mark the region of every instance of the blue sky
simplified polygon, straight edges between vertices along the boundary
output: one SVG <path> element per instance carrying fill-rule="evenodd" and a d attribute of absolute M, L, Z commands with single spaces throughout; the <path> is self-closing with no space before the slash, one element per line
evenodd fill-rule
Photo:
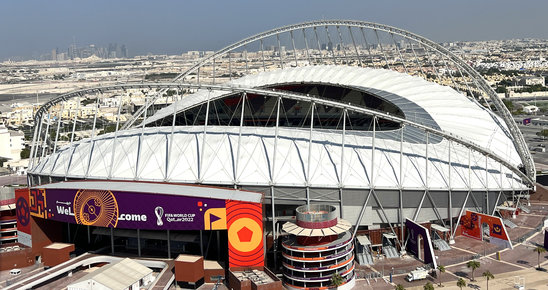
<path fill-rule="evenodd" d="M 155 1 L 127 0 L 123 1 L 103 0 L 86 1 L 52 0 L 45 1 L 3 0 L 0 4 L 0 59 L 16 56 L 28 57 L 34 54 L 48 53 L 53 48 L 66 49 L 75 38 L 77 45 L 97 44 L 105 45 L 111 42 L 125 43 L 132 54 L 160 53 L 177 54 L 189 50 L 215 50 L 253 34 L 284 25 L 319 19 L 351 19 L 377 22 L 406 29 L 436 41 L 505 39 L 531 37 L 548 39 L 548 1 L 542 0 L 513 1 L 505 0 L 487 0 L 483 1 L 463 0 L 457 1 L 429 0 L 327 1 L 322 0 L 310 1 L 288 0 L 265 1 L 173 1 L 163 0 Z"/>

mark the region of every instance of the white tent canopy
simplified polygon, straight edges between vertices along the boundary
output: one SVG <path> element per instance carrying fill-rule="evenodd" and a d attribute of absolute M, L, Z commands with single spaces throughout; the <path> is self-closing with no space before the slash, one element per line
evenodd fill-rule
<path fill-rule="evenodd" d="M 273 186 L 360 189 L 366 188 L 420 190 L 484 190 L 494 191 L 528 189 L 516 174 L 496 161 L 478 152 L 442 138 L 431 138 L 429 143 L 402 141 L 397 138 L 401 129 L 376 134 L 375 153 L 372 153 L 373 138 L 371 132 L 347 130 L 343 146 L 342 130 L 313 129 L 312 136 L 307 128 L 280 127 L 277 131 L 274 127 L 232 126 L 179 126 L 175 127 L 148 127 L 125 130 L 75 142 L 40 161 L 31 173 L 46 177 L 153 181 L 228 185 Z M 421 78 L 387 70 L 340 66 L 308 66 L 267 72 L 249 76 L 234 81 L 233 85 L 254 87 L 290 83 L 319 83 L 339 85 L 368 91 L 398 106 L 408 118 L 415 118 L 448 133 L 458 136 L 492 152 L 516 166 L 520 166 L 520 159 L 502 120 L 476 102 L 448 87 L 425 81 Z M 199 91 L 173 104 L 179 108 L 186 108 L 227 95 L 223 91 Z M 151 120 L 158 120 L 173 112 L 173 108 L 169 107 L 158 112 Z"/>

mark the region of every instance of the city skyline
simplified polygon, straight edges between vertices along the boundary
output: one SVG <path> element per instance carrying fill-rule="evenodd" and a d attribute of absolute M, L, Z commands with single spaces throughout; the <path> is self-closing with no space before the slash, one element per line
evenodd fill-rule
<path fill-rule="evenodd" d="M 44 3 L 38 1 L 6 2 L 0 12 L 0 37 L 3 43 L 0 53 L 1 60 L 18 57 L 24 59 L 35 58 L 56 48 L 69 47 L 74 44 L 80 47 L 92 44 L 105 47 L 110 43 L 123 43 L 130 47 L 130 56 L 151 54 L 177 54 L 191 50 L 217 50 L 227 43 L 289 23 L 297 23 L 319 18 L 328 19 L 352 19 L 376 22 L 403 28 L 413 31 L 423 31 L 424 35 L 437 42 L 529 38 L 548 39 L 548 32 L 543 27 L 543 11 L 548 10 L 548 4 L 541 1 L 526 1 L 517 10 L 513 1 L 485 1 L 478 3 L 470 1 L 461 1 L 454 3 L 431 1 L 406 2 L 402 1 L 391 1 L 384 3 L 366 3 L 351 1 L 336 4 L 326 1 L 315 1 L 313 5 L 305 1 L 296 3 L 281 1 L 273 5 L 248 1 L 229 3 L 212 1 L 198 2 L 186 2 L 164 1 L 151 3 L 144 1 L 120 1 L 112 3 L 104 1 L 77 3 L 61 0 Z M 212 39 L 209 35 L 219 36 Z"/>

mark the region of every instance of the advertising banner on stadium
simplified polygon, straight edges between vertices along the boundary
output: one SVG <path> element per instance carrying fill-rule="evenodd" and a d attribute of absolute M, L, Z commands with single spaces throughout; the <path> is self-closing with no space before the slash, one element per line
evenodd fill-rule
<path fill-rule="evenodd" d="M 102 190 L 50 189 L 39 189 L 30 189 L 30 209 L 31 215 L 46 219 L 77 224 L 118 228 L 164 230 L 219 230 L 226 229 L 226 209 L 225 200 L 177 195 L 156 194 Z"/>
<path fill-rule="evenodd" d="M 482 233 L 483 224 L 487 224 L 489 228 L 489 242 L 495 244 L 503 246 L 512 249 L 513 247 L 502 219 L 499 217 L 479 213 L 467 210 L 465 215 L 461 217 L 460 224 L 462 228 L 462 235 L 482 241 L 484 233 Z"/>
<path fill-rule="evenodd" d="M 544 248 L 547 249 L 548 249 L 548 229 L 544 230 Z"/>
<path fill-rule="evenodd" d="M 17 226 L 18 242 L 29 247 L 32 247 L 31 230 L 31 220 L 29 204 L 29 193 L 28 188 L 16 188 L 15 191 L 16 208 Z"/>
<path fill-rule="evenodd" d="M 413 221 L 407 218 L 405 224 L 407 231 L 407 236 L 408 240 L 406 250 L 411 253 L 418 257 L 421 250 L 421 244 L 420 246 L 419 236 L 423 239 L 423 246 L 424 256 L 423 260 L 425 264 L 433 264 L 433 269 L 437 268 L 437 262 L 436 262 L 432 244 L 430 236 L 428 229 Z"/>
<path fill-rule="evenodd" d="M 29 199 L 28 204 L 30 215 L 45 219 L 92 226 L 118 228 L 149 230 L 228 230 L 229 267 L 264 266 L 264 256 L 262 204 L 235 200 L 210 198 L 195 196 L 187 196 L 180 194 L 164 194 L 108 190 L 51 188 L 33 188 L 26 191 Z M 204 196 L 207 196 L 208 187 L 204 187 Z M 185 187 L 181 186 L 180 190 L 184 193 Z M 91 187 L 83 182 L 84 187 Z M 227 198 L 232 195 L 227 191 Z"/>
<path fill-rule="evenodd" d="M 545 229 L 544 234 L 544 248 L 547 249 L 548 249 L 548 229 Z"/>

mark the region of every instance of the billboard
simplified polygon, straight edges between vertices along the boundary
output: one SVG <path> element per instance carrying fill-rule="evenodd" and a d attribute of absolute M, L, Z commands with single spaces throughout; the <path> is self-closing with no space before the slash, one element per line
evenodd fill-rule
<path fill-rule="evenodd" d="M 226 209 L 225 200 L 179 195 L 156 194 L 105 190 L 75 189 L 53 189 L 31 188 L 30 193 L 30 214 L 40 218 L 70 223 L 104 227 L 135 229 L 166 230 L 226 230 Z"/>
<path fill-rule="evenodd" d="M 227 214 L 228 236 L 229 243 L 228 246 L 230 261 L 230 267 L 264 266 L 264 254 L 263 231 L 263 221 L 262 208 L 261 204 L 256 203 L 233 201 L 227 201 Z"/>
<path fill-rule="evenodd" d="M 107 190 L 52 188 L 33 188 L 27 191 L 30 215 L 40 218 L 62 222 L 101 227 L 152 230 L 228 230 L 228 239 L 229 261 L 230 267 L 264 266 L 264 256 L 262 204 L 253 202 L 185 195 L 181 194 L 164 194 Z M 203 196 L 208 196 L 205 186 Z M 183 192 L 186 186 L 181 186 Z"/>
<path fill-rule="evenodd" d="M 423 239 L 424 252 L 423 261 L 427 264 L 433 264 L 433 269 L 437 268 L 437 262 L 436 262 L 432 244 L 430 236 L 428 229 L 413 221 L 407 218 L 405 223 L 407 231 L 407 241 L 406 250 L 411 253 L 418 257 L 419 257 L 419 251 L 421 250 L 421 246 L 419 240 L 419 236 Z"/>
<path fill-rule="evenodd" d="M 479 213 L 467 210 L 464 216 L 461 218 L 460 223 L 462 231 L 462 235 L 479 240 L 483 240 L 483 234 L 482 232 L 483 224 L 487 224 L 489 228 L 489 242 L 495 244 L 503 246 L 512 249 L 513 247 L 502 219 L 499 217 Z"/>
<path fill-rule="evenodd" d="M 545 229 L 544 234 L 544 243 L 543 245 L 545 249 L 548 249 L 548 229 Z"/>
<path fill-rule="evenodd" d="M 15 191 L 17 226 L 18 242 L 29 247 L 32 247 L 31 230 L 31 220 L 29 204 L 29 192 L 27 188 L 16 188 Z"/>

